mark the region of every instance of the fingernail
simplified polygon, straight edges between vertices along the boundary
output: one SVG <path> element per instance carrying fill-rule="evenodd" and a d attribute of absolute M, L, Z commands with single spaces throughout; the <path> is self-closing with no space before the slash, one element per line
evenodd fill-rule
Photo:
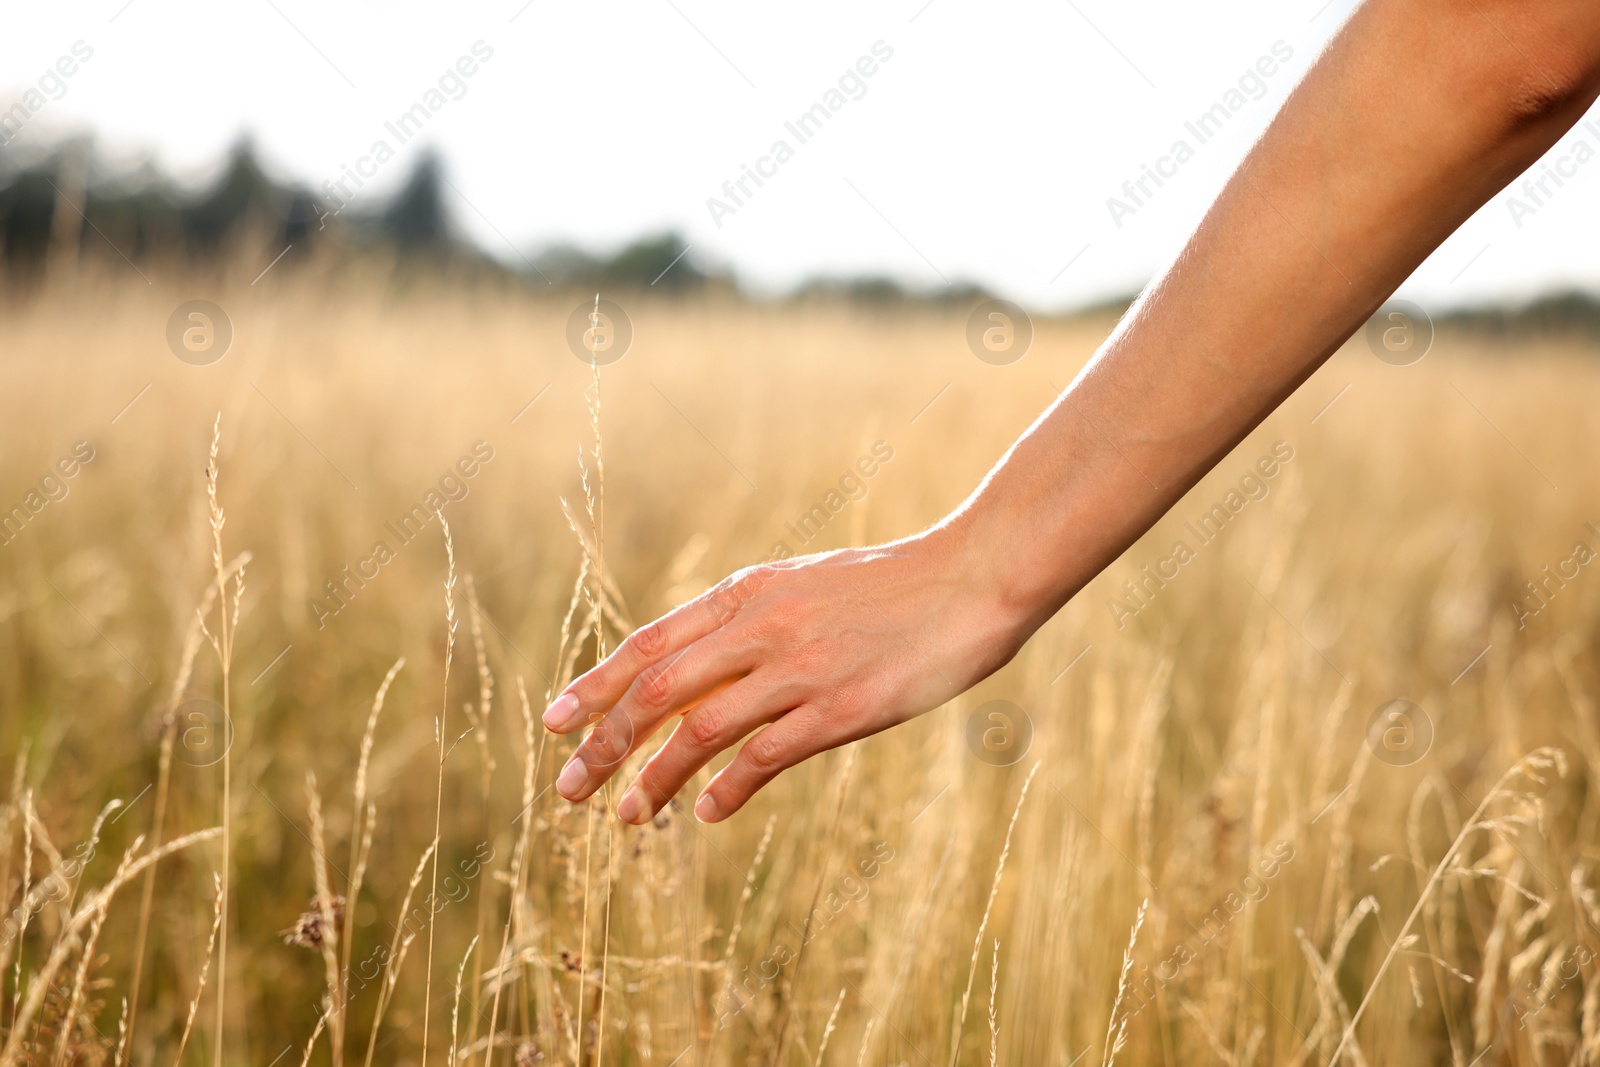
<path fill-rule="evenodd" d="M 722 816 L 718 805 L 712 796 L 708 793 L 704 793 L 698 799 L 694 808 L 695 815 L 701 822 L 710 823 L 719 821 Z"/>
<path fill-rule="evenodd" d="M 621 821 L 632 824 L 639 824 L 645 821 L 649 814 L 642 792 L 637 786 L 631 786 L 624 794 L 617 805 L 616 814 Z"/>
<path fill-rule="evenodd" d="M 570 800 L 587 778 L 587 770 L 581 759 L 575 756 L 567 764 L 557 779 L 556 788 L 560 794 Z"/>
<path fill-rule="evenodd" d="M 554 701 L 543 714 L 542 720 L 547 729 L 560 730 L 569 724 L 571 720 L 575 718 L 578 707 L 578 699 L 575 694 L 570 692 L 564 694 Z"/>

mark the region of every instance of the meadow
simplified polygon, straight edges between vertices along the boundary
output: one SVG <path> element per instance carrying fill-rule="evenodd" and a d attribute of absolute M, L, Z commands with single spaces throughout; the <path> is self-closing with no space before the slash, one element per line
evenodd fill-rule
<path fill-rule="evenodd" d="M 588 295 L 289 272 L 191 287 L 107 267 L 0 307 L 0 508 L 29 512 L 0 547 L 0 1067 L 24 1064 L 1018 1064 L 1600 1063 L 1596 640 L 1600 359 L 1584 347 L 1485 341 L 1446 328 L 1420 363 L 1385 365 L 1356 337 L 995 677 L 924 718 L 785 774 L 734 820 L 704 827 L 681 802 L 641 829 L 612 817 L 615 788 L 576 808 L 549 787 L 575 741 L 547 736 L 536 720 L 552 692 L 636 626 L 756 560 L 909 534 L 950 509 L 1091 355 L 1113 317 L 1041 318 L 1025 358 L 994 367 L 967 349 L 967 305 L 754 304 L 725 295 L 610 294 L 632 319 L 632 347 L 597 373 L 567 347 L 567 320 Z M 234 335 L 223 359 L 193 366 L 168 350 L 167 317 L 196 295 L 225 307 Z"/>

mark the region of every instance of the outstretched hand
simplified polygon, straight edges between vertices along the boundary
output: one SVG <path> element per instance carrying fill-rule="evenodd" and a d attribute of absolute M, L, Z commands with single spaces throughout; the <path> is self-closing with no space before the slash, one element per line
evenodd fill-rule
<path fill-rule="evenodd" d="M 594 793 L 672 717 L 683 717 L 647 762 L 616 805 L 619 818 L 634 825 L 646 822 L 718 754 L 758 730 L 700 794 L 693 809 L 701 821 L 716 822 L 734 813 L 779 773 L 821 752 L 886 729 L 945 702 L 1010 661 L 1025 635 L 945 538 L 926 534 L 881 547 L 843 550 L 748 568 L 629 636 L 609 657 L 569 685 L 542 716 L 546 727 L 561 735 L 594 725 L 558 778 L 556 788 L 567 800 L 582 801 Z"/>

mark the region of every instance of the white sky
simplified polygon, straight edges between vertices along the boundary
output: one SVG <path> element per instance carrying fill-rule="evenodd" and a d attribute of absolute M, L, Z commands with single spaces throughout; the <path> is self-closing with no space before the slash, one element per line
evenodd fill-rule
<path fill-rule="evenodd" d="M 368 204 L 395 186 L 423 142 L 444 155 L 456 218 L 490 251 L 505 258 L 560 240 L 603 251 L 650 231 L 680 229 L 703 261 L 730 265 L 757 288 L 783 289 L 812 274 L 888 274 L 917 287 L 971 279 L 1042 310 L 1132 291 L 1173 254 L 1240 156 L 1354 4 L 1346 0 L 1243 0 L 1227 5 L 1180 2 L 909 0 L 778 5 L 700 0 L 634 0 L 578 4 L 518 0 L 462 5 L 291 0 L 95 0 L 91 3 L 12 5 L 0 43 L 0 111 L 9 106 L 80 39 L 95 52 L 30 122 L 24 137 L 36 141 L 89 129 L 119 158 L 149 157 L 180 175 L 202 176 L 243 131 L 251 132 L 271 169 L 317 186 L 363 156 L 384 130 L 480 39 L 494 54 L 365 187 Z M 1600 161 L 1579 166 L 1557 197 L 1517 227 L 1502 193 L 1438 251 L 1401 292 L 1431 307 L 1525 296 L 1557 285 L 1600 285 L 1600 258 L 1590 240 L 1600 221 Z M 1139 212 L 1115 227 L 1105 201 L 1186 133 L 1182 125 L 1214 104 L 1279 40 L 1293 57 Z M 894 52 L 818 134 L 803 146 L 785 129 L 880 40 Z M 781 137 L 796 151 L 765 185 L 718 228 L 705 203 Z M 1572 134 L 1600 148 L 1600 124 Z"/>

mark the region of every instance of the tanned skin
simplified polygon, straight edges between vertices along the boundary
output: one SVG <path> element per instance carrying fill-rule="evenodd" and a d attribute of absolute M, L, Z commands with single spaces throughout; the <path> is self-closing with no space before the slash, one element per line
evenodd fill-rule
<path fill-rule="evenodd" d="M 622 795 L 616 813 L 626 823 L 645 823 L 719 753 L 750 737 L 700 794 L 694 812 L 705 822 L 726 819 L 783 770 L 821 752 L 889 728 L 943 704 L 1004 666 L 1045 621 L 1130 545 L 1351 336 L 1433 249 L 1571 128 L 1600 92 L 1600 2 L 1583 0 L 1369 0 L 1352 15 L 1239 166 L 1176 259 L 1145 292 L 1071 385 L 1018 440 L 965 502 L 932 528 L 886 545 L 824 553 L 748 569 L 632 634 L 608 658 L 568 686 L 544 715 L 547 728 L 564 734 L 598 723 L 558 778 L 557 791 L 573 802 L 588 798 L 669 720 L 678 724 Z"/>

